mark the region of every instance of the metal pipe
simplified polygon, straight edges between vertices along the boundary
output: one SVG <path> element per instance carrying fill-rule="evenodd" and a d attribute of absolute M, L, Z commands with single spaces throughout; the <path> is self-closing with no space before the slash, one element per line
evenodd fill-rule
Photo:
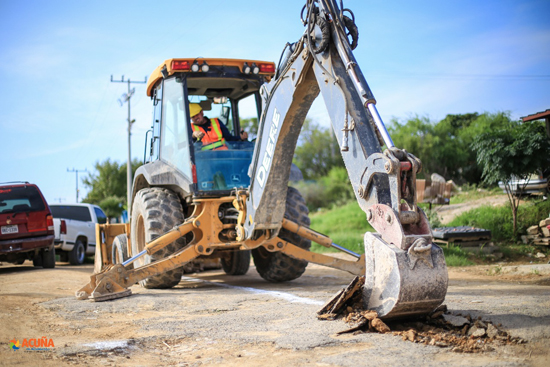
<path fill-rule="evenodd" d="M 373 118 L 377 128 L 381 135 L 388 149 L 389 148 L 393 148 L 394 144 L 378 112 L 374 103 L 369 103 L 367 106 Z"/>
<path fill-rule="evenodd" d="M 147 250 L 144 250 L 142 251 L 136 255 L 130 258 L 121 264 L 124 266 L 126 266 L 132 263 L 139 258 L 147 254 Z"/>
<path fill-rule="evenodd" d="M 283 218 L 282 226 L 286 229 L 301 236 L 305 238 L 313 241 L 327 248 L 331 247 L 339 250 L 357 258 L 362 256 L 354 252 L 336 244 L 328 237 L 309 228 L 300 225 L 285 218 Z"/>
<path fill-rule="evenodd" d="M 334 243 L 332 243 L 331 246 L 332 247 L 341 251 L 357 258 L 359 258 L 362 256 L 348 249 L 338 245 Z"/>

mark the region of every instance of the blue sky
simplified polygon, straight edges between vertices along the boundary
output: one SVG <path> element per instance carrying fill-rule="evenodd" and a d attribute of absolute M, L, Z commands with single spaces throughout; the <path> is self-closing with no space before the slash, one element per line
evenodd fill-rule
<path fill-rule="evenodd" d="M 0 112 L 0 134 L 3 153 L 0 182 L 22 180 L 39 184 L 49 203 L 75 201 L 75 175 L 66 169 L 93 170 L 94 163 L 108 159 L 124 162 L 127 154 L 127 106 L 120 107 L 117 100 L 126 90 L 126 84 L 110 83 L 110 76 L 140 81 L 165 59 L 176 57 L 220 57 L 261 59 L 277 61 L 286 42 L 295 42 L 305 30 L 299 18 L 304 1 L 161 1 L 0 1 Z M 348 0 L 343 4 L 354 12 L 360 35 L 355 56 L 378 102 L 378 110 L 386 123 L 393 119 L 405 120 L 418 114 L 438 122 L 448 114 L 509 111 L 514 119 L 550 108 L 550 0 L 520 1 L 493 0 L 479 1 L 394 1 Z M 136 119 L 132 132 L 132 156 L 142 159 L 145 133 L 152 121 L 151 105 L 143 84 L 135 84 L 136 94 L 132 99 L 132 118 Z M 309 117 L 328 127 L 323 104 L 319 101 L 315 102 Z M 80 199 L 87 191 L 80 182 Z"/>

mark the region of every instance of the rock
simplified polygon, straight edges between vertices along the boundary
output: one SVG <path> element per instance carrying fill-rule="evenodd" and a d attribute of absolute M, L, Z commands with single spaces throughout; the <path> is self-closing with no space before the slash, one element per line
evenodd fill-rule
<path fill-rule="evenodd" d="M 378 317 L 378 315 L 376 311 L 363 311 L 361 314 L 362 316 L 368 320 L 373 320 Z"/>
<path fill-rule="evenodd" d="M 490 338 L 495 338 L 498 334 L 499 331 L 494 325 L 489 323 L 487 329 L 487 336 Z"/>
<path fill-rule="evenodd" d="M 414 342 L 416 336 L 416 332 L 412 329 L 411 329 L 404 333 L 404 335 L 409 341 Z"/>
<path fill-rule="evenodd" d="M 455 327 L 461 327 L 466 324 L 470 324 L 469 320 L 463 317 L 449 314 L 443 314 L 444 321 L 451 325 Z"/>
<path fill-rule="evenodd" d="M 439 312 L 440 311 L 447 312 L 448 308 L 447 308 L 446 304 L 443 304 L 441 305 L 434 310 L 433 313 Z"/>
<path fill-rule="evenodd" d="M 390 329 L 383 321 L 378 318 L 374 318 L 371 322 L 372 327 L 381 333 L 389 332 L 390 330 Z"/>
<path fill-rule="evenodd" d="M 332 313 L 329 313 L 325 314 L 317 315 L 317 318 L 320 320 L 335 320 L 337 318 L 337 314 Z"/>
<path fill-rule="evenodd" d="M 539 252 L 537 253 L 536 253 L 535 257 L 538 258 L 544 258 L 546 257 L 543 253 Z"/>
<path fill-rule="evenodd" d="M 475 321 L 475 325 L 479 328 L 487 329 L 487 325 L 481 320 L 479 319 Z"/>
<path fill-rule="evenodd" d="M 532 226 L 527 229 L 527 233 L 531 235 L 535 235 L 539 233 L 539 226 L 535 225 L 533 226 Z"/>
<path fill-rule="evenodd" d="M 472 326 L 468 332 L 468 336 L 475 337 L 482 337 L 486 335 L 486 331 L 484 328 L 480 328 L 475 325 L 473 326 Z"/>

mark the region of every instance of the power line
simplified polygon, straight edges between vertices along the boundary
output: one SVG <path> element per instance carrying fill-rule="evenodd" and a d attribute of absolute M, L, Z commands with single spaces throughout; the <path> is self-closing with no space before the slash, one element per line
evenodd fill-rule
<path fill-rule="evenodd" d="M 369 75 L 369 77 L 397 78 L 418 79 L 442 79 L 465 80 L 473 80 L 477 79 L 484 80 L 544 80 L 542 81 L 550 80 L 550 75 L 541 74 L 537 75 L 504 74 L 442 74 L 436 73 L 400 74 L 396 73 L 388 74 L 373 74 L 375 73 Z"/>

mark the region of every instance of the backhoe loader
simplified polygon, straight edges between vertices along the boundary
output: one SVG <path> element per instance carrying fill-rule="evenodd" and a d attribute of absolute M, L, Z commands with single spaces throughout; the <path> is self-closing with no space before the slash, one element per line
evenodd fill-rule
<path fill-rule="evenodd" d="M 442 250 L 433 243 L 431 228 L 424 213 L 416 204 L 415 181 L 422 164 L 414 155 L 394 146 L 375 106 L 376 101 L 352 53 L 358 42 L 358 32 L 352 11 L 335 0 L 308 0 L 300 15 L 306 30 L 297 42 L 286 46 L 277 65 L 266 61 L 204 58 L 174 58 L 162 62 L 148 79 L 147 94 L 153 101 L 154 117 L 144 165 L 136 171 L 132 188 L 131 223 L 98 225 L 96 232 L 101 251 L 96 251 L 95 272 L 89 283 L 76 293 L 77 298 L 102 301 L 131 295 L 130 287 L 138 282 L 146 288 L 171 288 L 181 280 L 183 265 L 197 259 L 219 258 L 227 275 L 242 275 L 248 271 L 251 257 L 260 276 L 271 282 L 290 281 L 301 276 L 309 262 L 343 270 L 365 278 L 362 292 L 364 308 L 377 311 L 382 318 L 409 317 L 428 314 L 443 302 L 449 280 Z M 310 106 L 320 93 L 324 100 L 357 201 L 376 233 L 364 233 L 365 254 L 358 254 L 336 244 L 329 238 L 309 228 L 308 210 L 300 193 L 288 185 L 294 170 L 292 160 L 299 134 Z M 209 118 L 217 117 L 234 136 L 242 130 L 243 116 L 253 114 L 260 123 L 255 141 L 226 141 L 224 150 L 205 149 L 192 138 L 189 103 L 197 103 Z M 355 260 L 346 260 L 310 251 L 311 240 L 354 256 Z"/>

